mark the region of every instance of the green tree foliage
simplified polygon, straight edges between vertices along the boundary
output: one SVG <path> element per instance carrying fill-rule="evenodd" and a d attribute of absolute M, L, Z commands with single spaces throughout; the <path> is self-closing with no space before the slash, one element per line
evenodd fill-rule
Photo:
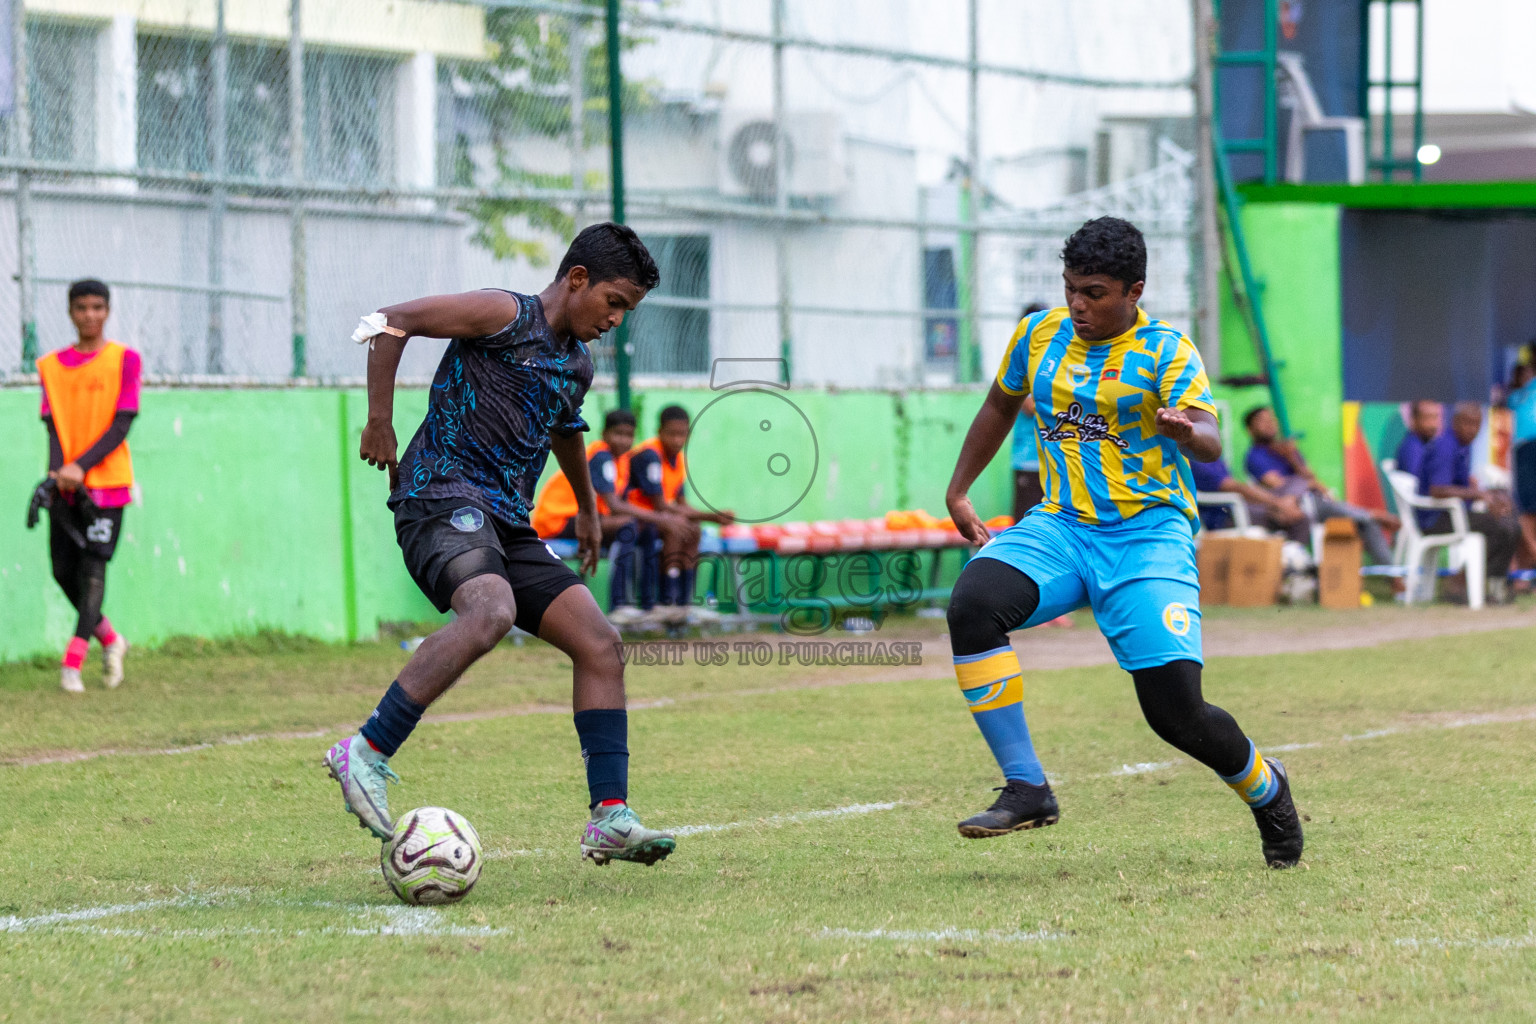
<path fill-rule="evenodd" d="M 547 265 L 550 256 L 544 243 L 519 233 L 529 228 L 569 238 L 574 234 L 574 219 L 566 209 L 547 199 L 525 194 L 530 191 L 574 188 L 571 174 L 532 170 L 520 165 L 520 151 L 530 141 L 544 139 L 570 140 L 573 130 L 571 74 L 573 18 L 508 6 L 487 10 L 488 62 L 455 62 L 440 69 L 454 106 L 447 113 L 451 138 L 439 179 L 458 187 L 481 187 L 489 194 L 463 202 L 459 208 L 477 224 L 471 239 L 501 259 L 522 258 L 535 265 Z M 583 20 L 582 101 L 580 121 L 583 147 L 606 138 L 609 108 L 603 0 L 580 0 L 594 15 Z M 652 91 L 644 83 L 624 82 L 623 109 L 633 112 L 651 103 Z M 605 187 L 606 175 L 595 170 L 584 175 L 583 189 L 596 191 Z M 649 40 L 626 33 L 620 44 L 626 51 Z"/>

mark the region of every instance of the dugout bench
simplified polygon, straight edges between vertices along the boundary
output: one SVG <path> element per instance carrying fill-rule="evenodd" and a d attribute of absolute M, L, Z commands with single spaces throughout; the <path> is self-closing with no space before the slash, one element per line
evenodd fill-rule
<path fill-rule="evenodd" d="M 891 530 L 884 517 L 867 520 L 796 522 L 752 527 L 731 525 L 701 537 L 698 573 L 709 574 L 705 592 L 713 592 L 722 608 L 729 605 L 737 622 L 781 622 L 785 613 L 827 611 L 832 609 L 908 607 L 947 601 L 951 588 L 940 584 L 947 555 L 954 552 L 957 572 L 977 550 L 957 530 L 936 525 Z M 546 541 L 555 555 L 573 562 L 578 548 L 575 540 Z M 994 536 L 1002 529 L 990 528 Z"/>

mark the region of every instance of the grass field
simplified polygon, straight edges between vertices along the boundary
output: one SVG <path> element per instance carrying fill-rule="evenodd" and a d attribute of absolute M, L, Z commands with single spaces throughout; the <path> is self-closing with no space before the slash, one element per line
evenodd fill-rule
<path fill-rule="evenodd" d="M 1059 826 L 992 841 L 960 840 L 953 822 L 988 803 L 996 772 L 941 657 L 899 673 L 786 666 L 632 668 L 632 799 L 648 824 L 684 827 L 677 854 L 659 867 L 591 867 L 576 856 L 586 794 L 566 702 L 569 675 L 548 647 L 502 647 L 453 690 L 398 758 L 394 808 L 445 803 L 475 822 L 493 858 L 466 903 L 431 911 L 398 905 L 377 875 L 378 845 L 352 823 L 318 761 L 326 744 L 366 713 L 405 655 L 387 643 L 334 647 L 276 638 L 133 653 L 123 690 L 61 696 L 52 665 L 0 665 L 7 726 L 0 738 L 0 954 L 0 1021 L 339 1021 L 380 1019 L 654 1021 L 1529 1020 L 1536 1000 L 1536 785 L 1527 768 L 1536 745 L 1536 699 L 1527 629 L 1360 649 L 1212 660 L 1206 692 L 1290 766 L 1309 841 L 1303 867 L 1284 873 L 1264 869 L 1251 816 L 1210 773 L 1161 744 L 1141 721 L 1127 677 L 1109 666 L 1030 672 L 1025 696 L 1037 742 L 1064 808 Z"/>

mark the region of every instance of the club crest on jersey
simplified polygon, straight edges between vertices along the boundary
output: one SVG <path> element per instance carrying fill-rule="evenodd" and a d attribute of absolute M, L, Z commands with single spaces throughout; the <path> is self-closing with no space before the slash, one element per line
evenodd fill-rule
<path fill-rule="evenodd" d="M 1171 633 L 1178 636 L 1184 636 L 1188 634 L 1191 624 L 1189 609 L 1184 605 L 1176 601 L 1167 605 L 1163 611 L 1163 621 L 1166 629 Z"/>
<path fill-rule="evenodd" d="M 1090 377 L 1091 370 L 1087 365 L 1080 364 L 1069 366 L 1070 375 L 1074 387 L 1082 387 L 1087 383 Z"/>
<path fill-rule="evenodd" d="M 468 533 L 478 532 L 484 525 L 484 515 L 479 509 L 472 507 L 464 507 L 455 511 L 450 518 L 451 525 L 458 531 Z"/>
<path fill-rule="evenodd" d="M 1076 439 L 1083 443 L 1109 441 L 1122 450 L 1129 448 L 1129 442 L 1110 430 L 1106 418 L 1099 413 L 1087 414 L 1081 403 L 1072 402 L 1066 411 L 1056 412 L 1054 426 L 1041 434 L 1045 441 L 1059 441 Z"/>

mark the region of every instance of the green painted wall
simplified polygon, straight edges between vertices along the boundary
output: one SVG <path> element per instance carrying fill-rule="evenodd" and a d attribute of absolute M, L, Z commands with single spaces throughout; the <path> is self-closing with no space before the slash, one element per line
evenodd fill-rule
<path fill-rule="evenodd" d="M 276 628 L 333 640 L 373 635 L 380 621 L 429 620 L 437 616 L 404 572 L 387 509 L 385 475 L 355 459 L 367 406 L 363 392 L 328 389 L 230 390 L 150 389 L 130 438 L 143 502 L 127 510 L 123 536 L 109 575 L 106 611 L 133 641 L 150 644 L 177 633 L 214 636 Z M 889 393 L 812 391 L 787 393 L 812 423 L 822 452 L 821 470 L 791 519 L 870 517 L 894 508 L 922 507 L 943 516 L 943 494 L 961 441 L 981 398 L 980 392 Z M 35 388 L 0 389 L 0 661 L 62 650 L 75 616 L 49 575 L 45 521 L 30 534 L 21 527 L 25 504 L 45 469 L 46 449 Z M 984 517 L 1009 511 L 1012 490 L 1005 449 L 972 490 Z M 717 395 L 713 391 L 648 391 L 635 397 L 645 437 L 662 406 L 675 402 L 696 412 Z M 402 449 L 422 417 L 427 393 L 415 389 L 397 395 L 396 425 Z M 761 468 L 746 460 L 722 488 L 747 498 L 762 481 Z M 599 425 L 614 396 L 595 393 L 586 405 L 589 422 Z M 739 442 L 730 429 L 697 436 L 693 444 L 730 446 Z"/>
<path fill-rule="evenodd" d="M 1241 212 L 1254 272 L 1259 282 L 1263 309 L 1293 431 L 1300 435 L 1300 448 L 1319 476 L 1339 492 L 1343 485 L 1342 414 L 1342 323 L 1339 244 L 1340 207 L 1320 202 L 1249 202 Z M 1230 289 L 1224 289 L 1222 308 L 1222 372 L 1224 376 L 1258 372 L 1259 364 L 1248 332 L 1230 298 Z M 1218 396 L 1226 399 L 1238 419 L 1250 408 L 1270 402 L 1267 389 L 1216 387 Z M 1239 462 L 1248 445 L 1242 434 L 1229 462 Z"/>

